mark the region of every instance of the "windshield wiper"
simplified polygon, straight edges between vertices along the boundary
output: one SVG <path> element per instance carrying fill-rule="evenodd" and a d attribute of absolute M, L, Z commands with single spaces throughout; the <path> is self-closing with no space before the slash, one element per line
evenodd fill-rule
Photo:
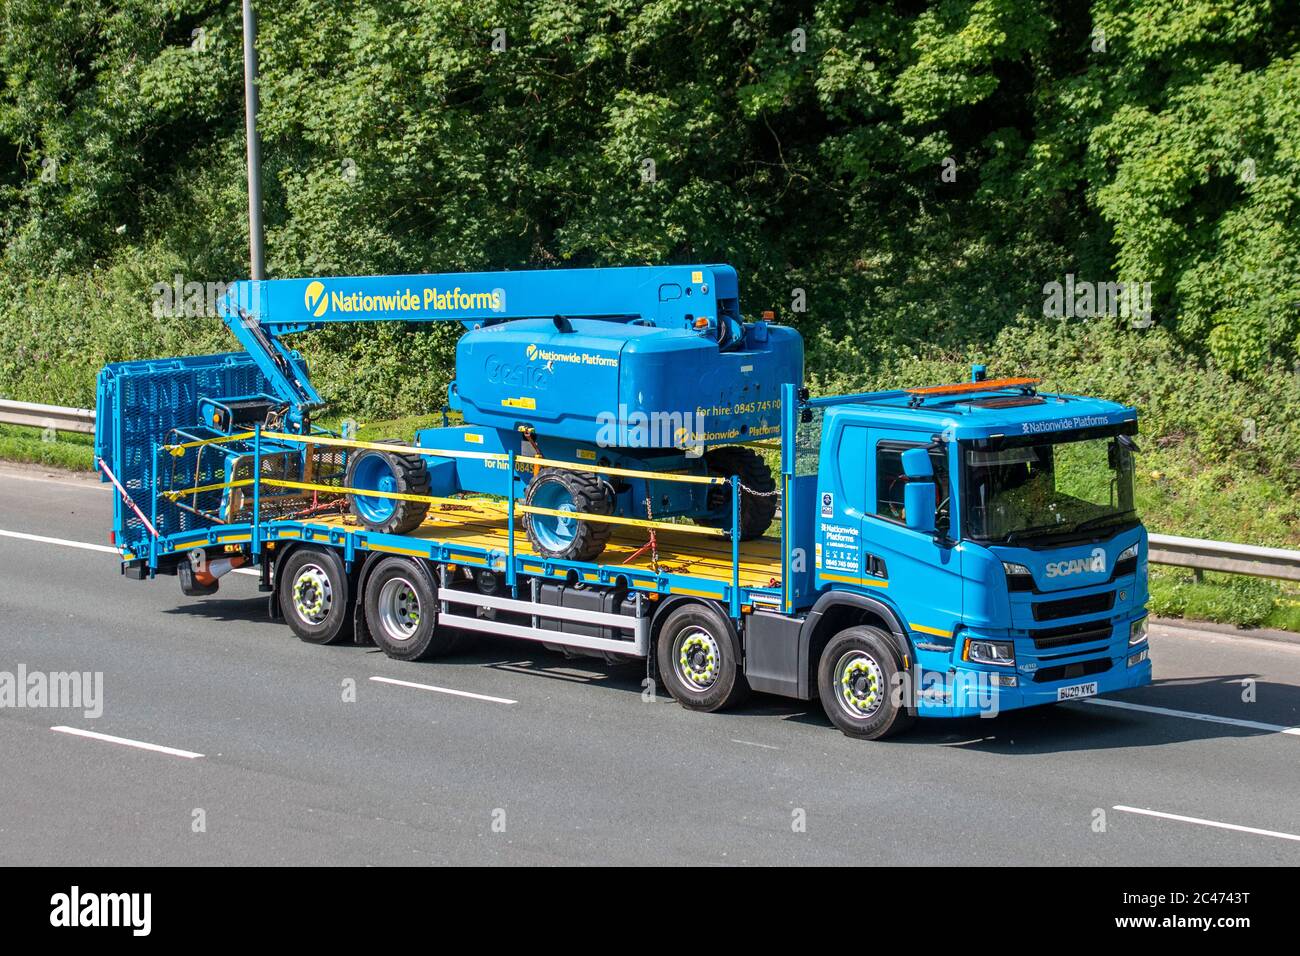
<path fill-rule="evenodd" d="M 1074 532 L 1080 532 L 1104 528 L 1112 524 L 1119 524 L 1126 523 L 1134 518 L 1134 511 L 1129 511 L 1102 515 L 1080 522 L 1074 526 Z"/>
<path fill-rule="evenodd" d="M 1008 533 L 1005 538 L 1005 543 L 1009 545 L 1024 536 L 1044 536 L 1048 534 L 1071 530 L 1069 525 L 1053 524 L 1020 529 Z"/>

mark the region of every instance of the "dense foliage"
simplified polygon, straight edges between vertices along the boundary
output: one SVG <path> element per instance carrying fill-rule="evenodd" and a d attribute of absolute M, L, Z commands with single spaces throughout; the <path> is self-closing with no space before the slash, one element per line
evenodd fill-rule
<path fill-rule="evenodd" d="M 1280 494 L 1264 537 L 1290 537 L 1300 484 L 1300 288 L 1294 281 L 1300 250 L 1300 5 L 1279 0 L 952 0 L 901 2 L 718 0 L 259 0 L 269 269 L 272 276 L 725 260 L 739 267 L 748 310 L 774 306 L 806 334 L 812 383 L 825 389 L 952 377 L 971 359 L 987 358 L 995 371 L 1041 371 L 1056 385 L 1138 403 L 1160 455 L 1150 472 L 1253 480 L 1252 501 Z M 239 5 L 231 0 L 5 0 L 0 56 L 0 395 L 75 404 L 93 403 L 93 371 L 106 360 L 227 348 L 230 341 L 214 317 L 154 317 L 155 282 L 229 280 L 247 272 Z M 305 341 L 322 391 L 362 416 L 419 412 L 441 403 L 454 330 L 334 329 Z M 1045 286 L 1071 277 L 1086 283 L 1123 282 L 1150 289 L 1150 315 L 1044 318 Z M 1185 525 L 1200 525 L 1206 513 L 1183 500 Z"/>

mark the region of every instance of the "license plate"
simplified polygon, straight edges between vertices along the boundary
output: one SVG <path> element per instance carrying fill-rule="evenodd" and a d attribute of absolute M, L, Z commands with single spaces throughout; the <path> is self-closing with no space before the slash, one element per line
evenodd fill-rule
<path fill-rule="evenodd" d="M 1057 701 L 1063 701 L 1074 700 L 1094 696 L 1098 693 L 1098 682 L 1090 682 L 1057 688 Z"/>

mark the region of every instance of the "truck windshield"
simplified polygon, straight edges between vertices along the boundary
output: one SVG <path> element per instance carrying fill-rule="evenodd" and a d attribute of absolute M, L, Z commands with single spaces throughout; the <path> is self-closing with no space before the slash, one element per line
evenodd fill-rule
<path fill-rule="evenodd" d="M 1011 544 L 1040 537 L 1059 537 L 1099 531 L 1135 522 L 1132 452 L 1115 432 L 1099 435 L 1092 433 L 1017 437 L 982 447 L 975 443 L 963 443 L 964 522 L 968 538 Z"/>

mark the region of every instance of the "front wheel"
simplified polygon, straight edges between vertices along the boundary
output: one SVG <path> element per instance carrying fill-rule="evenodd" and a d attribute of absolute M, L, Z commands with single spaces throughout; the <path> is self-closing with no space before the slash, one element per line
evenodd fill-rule
<path fill-rule="evenodd" d="M 430 490 L 430 480 L 425 460 L 422 456 L 367 449 L 352 454 L 348 464 L 345 481 L 347 487 L 386 494 L 400 493 L 408 495 L 427 496 Z M 405 534 L 419 527 L 427 515 L 430 503 L 403 499 L 354 494 L 349 497 L 350 510 L 368 530 L 388 534 Z"/>
<path fill-rule="evenodd" d="M 610 486 L 597 475 L 549 467 L 543 470 L 529 482 L 525 499 L 525 505 L 545 509 L 548 513 L 525 513 L 525 526 L 528 538 L 536 552 L 545 557 L 579 561 L 592 561 L 604 550 L 614 527 L 608 522 L 582 520 L 582 514 L 612 515 L 615 502 Z"/>
<path fill-rule="evenodd" d="M 887 636 L 879 629 L 867 626 L 857 626 L 841 631 L 832 638 L 822 653 L 818 669 L 819 697 L 828 717 L 845 735 L 870 740 L 882 739 L 906 729 L 912 722 L 912 716 L 905 706 L 899 661 Z"/>

